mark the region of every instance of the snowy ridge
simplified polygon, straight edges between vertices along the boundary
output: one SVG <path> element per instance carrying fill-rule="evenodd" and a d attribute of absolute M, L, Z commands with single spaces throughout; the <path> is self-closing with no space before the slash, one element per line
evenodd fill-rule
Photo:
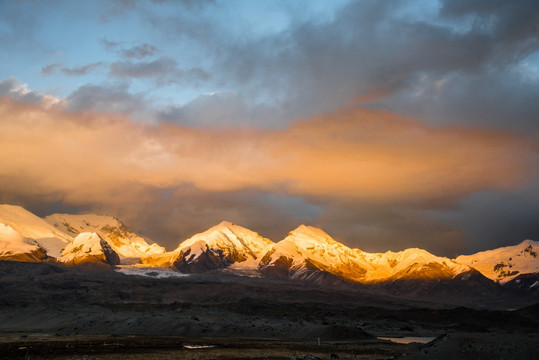
<path fill-rule="evenodd" d="M 485 277 L 502 284 L 508 283 L 515 277 L 528 274 L 532 277 L 539 273 L 539 243 L 529 239 L 519 244 L 462 256 L 452 259 L 436 256 L 423 249 L 412 248 L 397 252 L 370 253 L 348 247 L 335 240 L 321 229 L 303 225 L 289 233 L 286 238 L 276 243 L 248 229 L 225 221 L 180 243 L 175 250 L 168 252 L 157 244 L 150 245 L 145 239 L 132 232 L 119 219 L 109 216 L 56 214 L 48 216 L 46 221 L 18 206 L 0 205 L 0 260 L 31 261 L 43 261 L 53 259 L 69 264 L 92 263 L 112 265 L 117 264 L 119 259 L 134 258 L 147 267 L 166 267 L 185 273 L 192 273 L 226 269 L 231 272 L 244 275 L 276 277 L 315 281 L 345 281 L 367 284 L 398 281 L 402 279 L 419 280 L 460 279 L 465 280 L 480 273 Z"/>
<path fill-rule="evenodd" d="M 460 264 L 448 258 L 434 255 L 425 250 L 417 248 L 411 248 L 398 252 L 389 251 L 385 253 L 370 253 L 362 252 L 359 256 L 371 265 L 365 280 L 373 282 L 389 279 L 393 280 L 401 278 L 451 278 L 463 273 L 471 271 L 470 267 L 466 265 Z"/>
<path fill-rule="evenodd" d="M 19 206 L 11 205 L 0 205 L 0 222 L 10 227 L 28 241 L 32 240 L 47 252 L 47 255 L 54 257 L 59 257 L 61 253 L 61 249 L 72 240 L 71 236 L 55 228 L 44 220 L 30 212 Z"/>
<path fill-rule="evenodd" d="M 301 225 L 280 242 L 275 244 L 261 262 L 260 267 L 261 271 L 268 273 L 288 274 L 291 278 L 301 278 L 307 273 L 316 270 L 322 271 L 346 280 L 364 283 L 370 283 L 384 281 L 390 281 L 404 278 L 413 279 L 452 278 L 458 275 L 472 270 L 469 266 L 460 264 L 450 259 L 436 256 L 422 249 L 408 249 L 397 253 L 391 252 L 380 254 L 367 253 L 357 249 L 351 249 L 333 239 L 326 233 L 319 229 L 308 226 Z"/>
<path fill-rule="evenodd" d="M 517 245 L 504 247 L 480 252 L 470 255 L 461 255 L 454 260 L 460 263 L 466 264 L 480 271 L 483 275 L 492 280 L 502 283 L 506 283 L 521 274 L 532 273 L 539 273 L 539 242 L 530 240 L 526 240 Z"/>
<path fill-rule="evenodd" d="M 146 240 L 133 232 L 119 220 L 115 217 L 91 214 L 80 215 L 60 214 L 53 214 L 45 218 L 46 221 L 58 229 L 73 236 L 77 235 L 84 232 L 94 232 L 109 243 L 113 250 L 123 258 L 139 258 L 144 256 L 161 254 L 165 252 L 164 248 L 156 244 L 149 245 Z"/>

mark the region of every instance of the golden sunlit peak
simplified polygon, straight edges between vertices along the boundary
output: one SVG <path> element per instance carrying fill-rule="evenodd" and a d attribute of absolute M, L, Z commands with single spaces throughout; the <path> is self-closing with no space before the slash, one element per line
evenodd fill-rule
<path fill-rule="evenodd" d="M 294 230 L 289 233 L 289 237 L 308 238 L 314 240 L 325 242 L 331 242 L 329 243 L 337 242 L 333 238 L 324 231 L 322 229 L 307 225 L 302 224 Z"/>
<path fill-rule="evenodd" d="M 225 220 L 222 221 L 214 227 L 226 227 L 237 226 L 237 225 L 229 221 Z"/>

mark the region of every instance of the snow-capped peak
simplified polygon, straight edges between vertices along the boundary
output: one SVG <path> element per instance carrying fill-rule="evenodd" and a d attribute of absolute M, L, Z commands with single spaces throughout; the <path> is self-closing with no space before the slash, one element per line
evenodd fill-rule
<path fill-rule="evenodd" d="M 250 230 L 227 221 L 224 221 L 201 233 L 196 234 L 180 244 L 177 250 L 181 251 L 190 247 L 194 244 L 200 241 L 204 241 L 210 249 L 221 251 L 224 257 L 231 263 L 242 263 L 244 262 L 255 263 L 257 259 L 264 255 L 267 249 L 273 242 Z"/>
<path fill-rule="evenodd" d="M 272 241 L 261 236 L 257 233 L 248 229 L 228 221 L 223 221 L 218 224 L 210 228 L 205 231 L 194 235 L 190 238 L 184 241 L 173 251 L 155 255 L 146 256 L 141 259 L 143 264 L 151 266 L 171 266 L 176 263 L 181 254 L 197 254 L 194 258 L 189 260 L 193 263 L 202 254 L 206 254 L 210 251 L 216 254 L 220 254 L 224 265 L 225 263 L 233 269 L 256 269 L 259 261 L 273 243 Z M 208 260 L 207 256 L 203 256 L 204 259 Z M 205 249 L 202 251 L 201 245 Z M 200 261 L 206 261 L 201 258 Z M 209 261 L 213 262 L 213 258 Z"/>
<path fill-rule="evenodd" d="M 149 245 L 146 240 L 132 231 L 116 217 L 92 214 L 77 215 L 65 214 L 54 214 L 46 217 L 45 220 L 57 228 L 74 236 L 84 232 L 94 232 L 107 241 L 115 252 L 124 258 L 139 258 L 144 256 L 161 254 L 165 252 L 164 248 L 156 244 Z"/>
<path fill-rule="evenodd" d="M 296 244 L 302 246 L 312 246 L 316 244 L 328 246 L 342 245 L 334 239 L 321 229 L 315 227 L 304 225 L 302 224 L 294 230 L 289 233 L 288 238 L 293 239 Z"/>
<path fill-rule="evenodd" d="M 107 264 L 113 266 L 119 264 L 119 257 L 112 249 L 109 243 L 96 233 L 84 232 L 76 236 L 71 243 L 66 246 L 62 251 L 62 256 L 58 260 L 65 263 L 76 265 L 91 263 L 92 264 Z"/>
<path fill-rule="evenodd" d="M 485 276 L 500 283 L 504 283 L 512 279 L 521 274 L 539 272 L 539 242 L 531 240 L 526 240 L 517 245 L 502 247 L 496 249 L 479 252 L 471 255 L 462 255 L 456 258 L 455 261 L 468 265 L 478 270 Z"/>
<path fill-rule="evenodd" d="M 311 226 L 302 225 L 293 231 L 284 239 L 272 246 L 259 265 L 261 271 L 268 273 L 285 273 L 294 277 L 305 277 L 306 272 L 311 272 L 316 269 L 347 279 L 358 281 L 364 277 L 367 265 L 358 256 L 359 250 L 352 249 L 338 242 L 322 230 Z"/>

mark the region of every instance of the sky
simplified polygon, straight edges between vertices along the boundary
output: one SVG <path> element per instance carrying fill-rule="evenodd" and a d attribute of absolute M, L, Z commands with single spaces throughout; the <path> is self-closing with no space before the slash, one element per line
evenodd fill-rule
<path fill-rule="evenodd" d="M 98 213 L 116 216 L 134 230 L 171 249 L 192 235 L 227 219 L 277 241 L 300 224 L 318 226 L 346 245 L 371 252 L 420 247 L 439 255 L 450 256 L 519 243 L 526 239 L 539 240 L 539 4 L 536 0 L 367 1 L 131 0 L 106 1 L 94 0 L 0 1 L 0 202 L 20 205 L 42 216 L 54 213 Z"/>

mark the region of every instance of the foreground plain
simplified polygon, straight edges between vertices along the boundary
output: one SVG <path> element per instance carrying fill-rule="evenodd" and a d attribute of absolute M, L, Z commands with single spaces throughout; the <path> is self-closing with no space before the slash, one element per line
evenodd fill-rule
<path fill-rule="evenodd" d="M 537 359 L 539 355 L 539 305 L 530 305 L 518 310 L 492 310 L 434 303 L 427 299 L 403 300 L 397 296 L 382 296 L 357 288 L 324 288 L 298 282 L 235 276 L 219 273 L 164 279 L 125 275 L 110 270 L 86 271 L 49 264 L 0 262 L 0 352 L 2 358 L 115 359 L 119 358 L 134 359 L 247 359 L 283 359 L 310 354 L 329 359 L 333 353 L 341 359 L 380 359 L 405 357 L 415 359 L 431 358 L 444 359 Z M 376 338 L 383 336 L 429 336 L 437 338 L 428 344 L 396 344 Z M 213 346 L 197 348 L 197 344 Z"/>

